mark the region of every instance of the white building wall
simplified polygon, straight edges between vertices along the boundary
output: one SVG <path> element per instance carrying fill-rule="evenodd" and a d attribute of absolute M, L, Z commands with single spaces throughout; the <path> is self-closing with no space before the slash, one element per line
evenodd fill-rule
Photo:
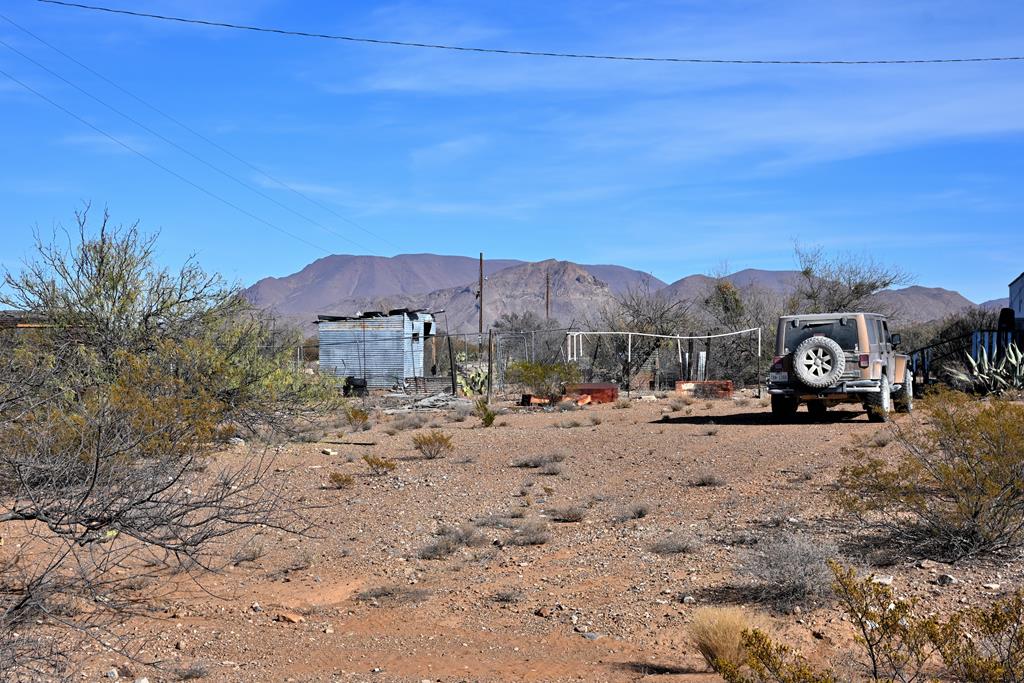
<path fill-rule="evenodd" d="M 1024 272 L 1015 281 L 1010 284 L 1009 291 L 1010 307 L 1014 309 L 1015 315 L 1019 320 L 1024 318 Z"/>

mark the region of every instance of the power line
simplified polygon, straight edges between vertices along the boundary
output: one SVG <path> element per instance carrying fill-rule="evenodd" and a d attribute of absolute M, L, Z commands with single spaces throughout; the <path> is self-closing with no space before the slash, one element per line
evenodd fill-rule
<path fill-rule="evenodd" d="M 465 52 L 537 57 L 640 62 L 661 62 L 695 64 L 761 65 L 875 65 L 930 64 L 1017 61 L 1024 61 L 1024 56 L 1003 56 L 952 58 L 827 60 L 724 59 L 667 57 L 632 56 L 521 50 L 474 47 L 380 39 L 299 31 L 156 14 L 55 0 L 36 0 L 44 3 L 101 12 L 205 26 L 283 35 L 370 44 Z"/>
<path fill-rule="evenodd" d="M 202 158 L 98 97 L 95 96 L 2 40 L 0 40 L 0 45 L 4 46 L 71 87 L 151 134 L 171 146 L 250 191 L 280 207 L 363 250 L 370 251 L 367 247 L 333 230 L 313 219 L 293 209 L 226 171 Z"/>
<path fill-rule="evenodd" d="M 24 89 L 123 148 L 147 161 L 153 165 L 199 191 L 249 217 L 285 235 L 323 252 L 330 254 L 328 250 L 308 240 L 254 214 L 189 179 L 164 165 L 132 146 L 111 134 L 106 132 L 57 102 L 0 68 L 0 75 L 4 76 Z"/>
<path fill-rule="evenodd" d="M 228 150 L 176 118 L 119 85 L 115 82 L 46 41 L 1 13 L 1 18 L 36 40 L 119 90 L 239 162 L 275 183 L 330 213 L 339 219 L 361 230 L 370 236 L 399 249 L 398 246 L 354 221 L 338 213 L 326 205 L 310 197 Z M 332 234 L 343 239 L 368 252 L 372 250 L 344 235 L 333 230 L 319 222 L 304 215 L 283 204 L 227 172 L 206 161 L 106 102 L 91 94 L 57 73 L 6 43 L 0 42 L 6 47 L 87 96 L 195 159 L 288 211 Z"/>
<path fill-rule="evenodd" d="M 244 187 L 260 197 L 349 243 L 368 253 L 372 250 L 322 223 L 278 201 L 251 184 L 213 164 L 157 131 L 118 109 L 113 104 L 98 97 L 47 67 L 35 59 L 0 39 L 0 44 L 27 60 L 50 75 L 77 90 L 86 96 L 145 131 L 159 138 L 179 151 Z M 75 61 L 73 57 L 60 51 L 26 29 L 19 26 L 6 16 L 0 15 L 6 22 L 23 31 L 45 45 Z M 255 166 L 240 159 L 245 164 L 257 170 Z M 179 122 L 182 127 L 188 128 Z M 209 139 L 212 144 L 218 145 Z"/>

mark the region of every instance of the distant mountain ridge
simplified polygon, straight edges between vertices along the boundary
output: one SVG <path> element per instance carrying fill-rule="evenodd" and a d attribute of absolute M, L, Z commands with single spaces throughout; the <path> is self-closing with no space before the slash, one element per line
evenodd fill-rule
<path fill-rule="evenodd" d="M 263 278 L 244 292 L 255 305 L 292 320 L 310 322 L 320 313 L 353 314 L 362 311 L 407 307 L 443 310 L 451 331 L 476 332 L 480 315 L 477 296 L 479 264 L 476 258 L 428 254 L 404 254 L 393 257 L 334 255 L 319 259 L 296 273 L 281 278 Z M 504 313 L 532 312 L 544 316 L 546 280 L 550 277 L 552 317 L 565 324 L 589 321 L 618 294 L 642 286 L 678 299 L 695 300 L 705 295 L 715 278 L 705 275 L 689 275 L 668 284 L 650 274 L 614 264 L 589 265 L 553 260 L 526 262 L 509 259 L 485 259 L 484 317 L 485 328 Z M 940 318 L 976 305 L 958 293 L 947 289 L 915 286 L 879 292 L 875 302 L 907 322 L 921 322 Z M 739 288 L 754 287 L 781 297 L 790 295 L 800 276 L 798 271 L 747 269 L 723 276 Z M 999 299 L 981 304 L 986 307 L 998 307 Z"/>

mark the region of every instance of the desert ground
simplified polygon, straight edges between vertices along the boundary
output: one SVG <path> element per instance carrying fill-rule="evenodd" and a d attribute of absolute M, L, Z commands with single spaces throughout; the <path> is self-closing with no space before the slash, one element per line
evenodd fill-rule
<path fill-rule="evenodd" d="M 826 422 L 812 423 L 802 411 L 794 424 L 773 424 L 766 402 L 751 396 L 688 403 L 653 397 L 624 406 L 592 405 L 568 413 L 517 408 L 507 402 L 492 428 L 449 410 L 422 413 L 425 426 L 413 428 L 407 415 L 373 414 L 373 428 L 351 434 L 334 427 L 283 446 L 270 476 L 285 498 L 303 506 L 314 528 L 303 537 L 264 528 L 251 543 L 231 550 L 237 560 L 224 572 L 192 578 L 172 577 L 152 592 L 159 597 L 150 618 L 133 621 L 132 633 L 149 639 L 141 656 L 162 661 L 163 675 L 96 647 L 79 673 L 83 680 L 147 677 L 151 681 L 196 677 L 206 681 L 715 681 L 686 635 L 692 610 L 707 605 L 743 603 L 778 636 L 815 660 L 842 667 L 853 634 L 837 606 L 808 604 L 784 611 L 751 601 L 742 567 L 760 543 L 785 530 L 837 548 L 848 563 L 892 577 L 897 594 L 919 596 L 928 609 L 943 611 L 1022 586 L 1021 564 L 1001 562 L 946 566 L 867 551 L 832 502 L 838 471 L 858 456 L 849 447 L 862 444 L 877 454 L 896 453 L 886 425 L 870 424 L 862 412 L 834 410 Z M 412 448 L 411 437 L 432 424 L 452 436 L 454 451 L 443 458 L 424 459 Z M 459 529 L 471 541 L 436 559 L 422 559 L 443 526 Z M 398 467 L 383 476 L 371 475 L 362 455 L 394 459 Z M 218 458 L 244 458 L 248 444 L 226 448 Z M 343 489 L 330 487 L 333 473 L 353 477 Z M 938 572 L 956 575 L 954 585 L 936 585 Z M 672 549 L 656 545 L 667 539 L 689 539 Z"/>

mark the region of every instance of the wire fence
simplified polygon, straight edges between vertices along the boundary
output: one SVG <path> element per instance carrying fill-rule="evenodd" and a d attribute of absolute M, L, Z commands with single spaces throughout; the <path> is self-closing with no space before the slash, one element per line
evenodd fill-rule
<path fill-rule="evenodd" d="M 655 335 L 636 332 L 611 332 L 561 328 L 523 331 L 491 331 L 483 335 L 472 333 L 447 334 L 443 332 L 423 338 L 416 335 L 373 335 L 341 341 L 323 341 L 319 344 L 307 343 L 296 349 L 296 365 L 346 378 L 349 391 L 380 388 L 414 394 L 447 392 L 470 396 L 509 396 L 529 390 L 513 381 L 511 370 L 518 364 L 569 365 L 582 382 L 608 382 L 628 391 L 673 389 L 677 381 L 729 379 L 739 386 L 760 384 L 765 350 L 760 327 L 712 335 Z"/>

